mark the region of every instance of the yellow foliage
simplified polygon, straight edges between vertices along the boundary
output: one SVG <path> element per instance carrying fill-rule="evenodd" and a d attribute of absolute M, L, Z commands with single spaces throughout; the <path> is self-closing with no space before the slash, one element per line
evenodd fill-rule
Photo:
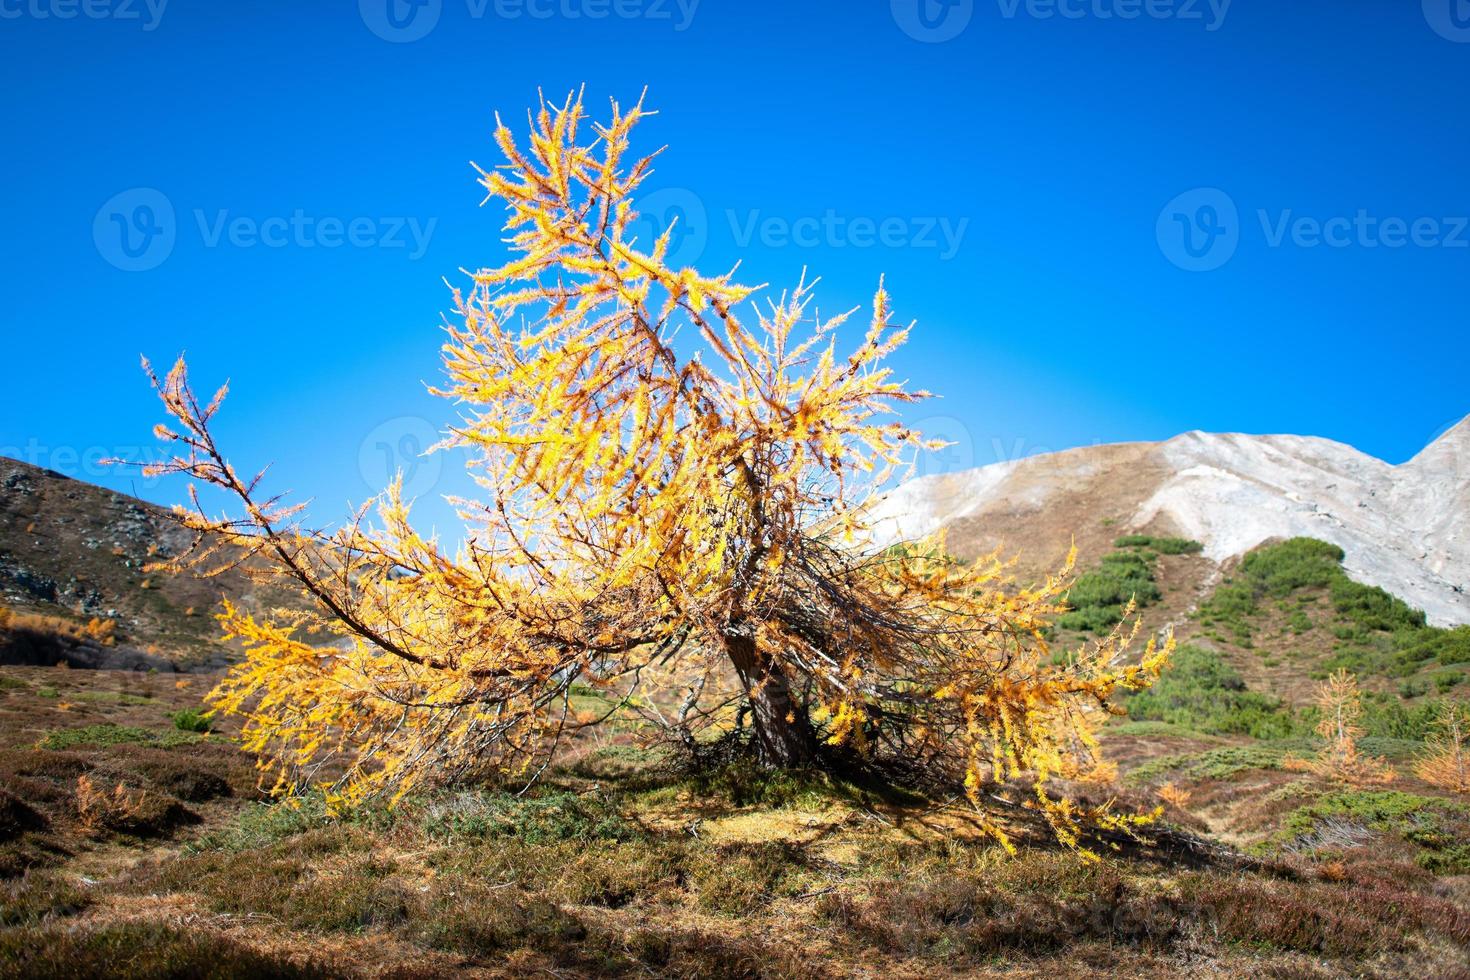
<path fill-rule="evenodd" d="M 181 361 L 154 383 L 175 425 L 156 430 L 177 455 L 145 473 L 180 473 L 233 493 L 244 513 L 228 518 L 180 508 L 183 522 L 264 558 L 317 602 L 316 614 L 263 620 L 227 603 L 219 620 L 248 655 L 209 695 L 216 710 L 243 716 L 243 739 L 288 794 L 336 769 L 327 791 L 337 807 L 478 769 L 537 773 L 564 733 L 596 721 L 570 707 L 572 681 L 595 684 L 617 703 L 681 730 L 732 725 L 731 687 L 752 721 L 756 753 L 771 765 L 817 765 L 832 757 L 896 760 L 930 780 L 962 783 L 977 808 L 1004 782 L 1029 780 L 1033 801 L 1062 841 L 1077 848 L 1086 825 L 1125 830 L 1149 819 L 1082 805 L 1050 790 L 1052 779 L 1104 773 L 1096 733 L 1117 691 L 1148 686 L 1166 663 L 1172 640 L 1124 657 L 1139 628 L 1121 629 L 1055 664 L 1043 635 L 1070 585 L 1075 552 L 1045 583 L 1019 588 L 998 553 L 969 564 L 946 558 L 941 539 L 892 550 L 871 547 L 865 517 L 872 494 L 929 442 L 894 416 L 894 408 L 925 396 L 896 379 L 884 360 L 907 338 L 880 283 L 861 341 L 840 354 L 836 335 L 853 313 L 819 316 L 809 281 L 745 313 L 760 288 L 666 264 L 669 236 L 637 241 L 633 197 L 652 159 L 627 164 L 631 130 L 648 113 L 640 103 L 590 127 L 579 95 L 535 112 L 526 146 L 501 122 L 494 137 L 507 162 L 481 174 L 481 185 L 506 206 L 513 259 L 455 288 L 439 393 L 463 409 L 436 451 L 460 450 L 487 499 L 455 501 L 470 530 L 456 554 L 416 531 L 398 480 L 376 501 L 377 528 L 365 526 L 369 506 L 332 534 L 302 526 L 300 510 L 233 469 L 209 431 L 226 391 L 202 404 Z M 208 551 L 180 563 L 211 568 Z M 658 706 L 683 705 L 670 722 Z"/>
<path fill-rule="evenodd" d="M 114 637 L 116 625 L 114 620 L 92 617 L 83 629 L 88 637 L 100 641 L 105 645 L 111 645 L 114 641 Z"/>
<path fill-rule="evenodd" d="M 85 625 L 71 619 L 43 614 L 18 612 L 7 607 L 0 607 L 0 629 L 64 636 L 76 640 L 88 640 L 111 646 L 115 642 L 116 624 L 114 620 L 92 617 Z"/>
<path fill-rule="evenodd" d="M 1427 739 L 1424 754 L 1417 760 L 1414 771 L 1418 777 L 1440 788 L 1462 794 L 1470 794 L 1470 706 L 1450 703 L 1445 706 L 1436 731 Z"/>

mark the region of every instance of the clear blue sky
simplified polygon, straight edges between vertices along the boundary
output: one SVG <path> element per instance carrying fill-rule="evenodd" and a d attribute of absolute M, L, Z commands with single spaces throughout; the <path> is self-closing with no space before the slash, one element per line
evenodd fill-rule
<path fill-rule="evenodd" d="M 140 351 L 163 363 L 185 348 L 201 387 L 233 379 L 219 432 L 241 469 L 275 460 L 277 482 L 316 498 L 323 519 L 367 495 L 390 459 L 449 420 L 451 407 L 423 393 L 436 374 L 444 276 L 504 260 L 498 206 L 482 208 L 468 161 L 493 164 L 492 111 L 520 124 L 539 87 L 554 95 L 585 82 L 594 108 L 647 87 L 660 116 L 642 128 L 646 148 L 670 144 L 649 187 L 661 212 L 683 211 L 696 233 L 683 244 L 708 269 L 742 259 L 748 281 L 792 282 L 804 266 L 823 276 L 827 311 L 865 301 L 884 272 L 902 317 L 920 324 L 897 366 L 915 384 L 946 395 L 911 416 L 962 444 L 934 465 L 949 467 L 1098 442 L 1165 438 L 1190 428 L 1325 435 L 1397 463 L 1470 410 L 1466 291 L 1470 281 L 1470 124 L 1470 11 L 1462 0 L 1291 0 L 838 0 L 461 0 L 216 3 L 146 0 L 0 0 L 0 129 L 4 134 L 0 261 L 7 374 L 0 393 L 2 451 L 125 490 L 136 484 L 89 461 L 146 444 L 159 412 L 136 366 Z M 442 477 L 420 468 L 411 486 L 427 494 L 463 489 L 449 457 Z M 135 486 L 162 503 L 183 499 L 179 483 Z"/>

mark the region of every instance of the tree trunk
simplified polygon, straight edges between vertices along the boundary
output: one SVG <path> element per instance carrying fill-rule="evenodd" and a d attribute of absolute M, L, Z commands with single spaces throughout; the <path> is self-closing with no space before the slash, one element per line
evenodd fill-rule
<path fill-rule="evenodd" d="M 760 657 L 753 637 L 727 634 L 724 639 L 727 653 L 747 694 L 752 713 L 757 757 L 760 764 L 775 768 L 812 768 L 818 764 L 817 740 L 804 706 L 793 697 L 787 677 L 778 665 Z"/>

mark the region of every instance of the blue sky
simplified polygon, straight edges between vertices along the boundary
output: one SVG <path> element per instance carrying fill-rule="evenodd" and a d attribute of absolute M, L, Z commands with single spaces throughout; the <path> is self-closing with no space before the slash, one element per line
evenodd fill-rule
<path fill-rule="evenodd" d="M 557 95 L 585 82 L 592 107 L 648 89 L 659 116 L 641 128 L 646 150 L 669 144 L 647 189 L 652 211 L 686 216 L 685 254 L 710 270 L 741 260 L 747 281 L 791 284 L 805 267 L 822 276 L 824 311 L 865 302 L 884 273 L 901 317 L 920 324 L 896 365 L 903 376 L 946 397 L 914 409 L 910 419 L 960 443 L 927 467 L 951 468 L 1091 443 L 1164 438 L 1189 429 L 1322 434 L 1398 463 L 1470 410 L 1465 292 L 1470 280 L 1470 125 L 1470 2 L 1456 0 L 817 0 L 776 3 L 694 0 L 371 0 L 325 3 L 105 0 L 0 0 L 0 79 L 6 84 L 0 250 L 7 377 L 0 391 L 0 451 L 166 503 L 182 499 L 184 487 L 107 471 L 95 459 L 148 445 L 158 410 L 136 366 L 140 352 L 163 364 L 185 349 L 201 387 L 233 380 L 219 434 L 242 470 L 274 460 L 276 484 L 314 498 L 324 520 L 371 493 L 395 461 L 412 467 L 410 487 L 428 497 L 464 489 L 456 457 L 422 464 L 411 455 L 453 411 L 423 391 L 437 376 L 444 277 L 504 260 L 498 206 L 481 207 L 469 162 L 494 163 L 493 111 L 518 124 L 540 88 Z M 449 530 L 448 509 L 429 504 L 429 516 Z"/>

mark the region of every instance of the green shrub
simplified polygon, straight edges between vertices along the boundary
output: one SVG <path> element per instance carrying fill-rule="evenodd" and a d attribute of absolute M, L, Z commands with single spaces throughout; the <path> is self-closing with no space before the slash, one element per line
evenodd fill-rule
<path fill-rule="evenodd" d="M 329 814 L 324 797 L 316 792 L 275 803 L 257 803 L 244 810 L 230 827 L 211 833 L 200 840 L 199 848 L 236 852 L 260 850 L 299 836 L 335 829 L 361 828 L 387 830 L 395 826 L 400 811 L 378 806 L 361 806 L 335 817 Z"/>
<path fill-rule="evenodd" d="M 1151 688 L 1128 697 L 1125 702 L 1129 718 L 1141 721 L 1160 721 L 1212 734 L 1244 734 L 1259 738 L 1281 738 L 1295 734 L 1298 726 L 1292 714 L 1279 700 L 1248 690 L 1242 678 L 1214 652 L 1186 644 L 1176 651 L 1171 666 Z"/>
<path fill-rule="evenodd" d="M 77 699 L 83 701 L 110 703 L 131 706 L 146 705 L 154 703 L 153 697 L 146 695 L 138 695 L 113 691 L 85 691 L 77 694 Z"/>
<path fill-rule="evenodd" d="M 1058 618 L 1057 625 L 1067 629 L 1103 633 L 1122 620 L 1123 607 L 1134 598 L 1141 607 L 1160 599 L 1162 594 L 1155 583 L 1152 560 L 1136 551 L 1119 551 L 1104 555 L 1097 569 L 1080 575 L 1065 598 L 1071 610 Z"/>
<path fill-rule="evenodd" d="M 1422 611 L 1414 610 L 1401 600 L 1377 587 L 1365 585 L 1352 580 L 1338 568 L 1337 575 L 1330 581 L 1330 594 L 1334 607 L 1362 629 L 1378 631 L 1419 630 L 1425 626 L 1425 615 Z"/>
<path fill-rule="evenodd" d="M 1399 683 L 1398 692 L 1400 697 L 1406 700 L 1422 696 L 1427 693 L 1428 688 L 1426 683 L 1421 680 L 1410 680 Z"/>
<path fill-rule="evenodd" d="M 1430 699 L 1413 706 L 1405 706 L 1401 700 L 1376 692 L 1371 692 L 1363 697 L 1363 714 L 1360 723 L 1368 736 L 1421 741 L 1433 730 L 1436 719 L 1441 716 L 1441 701 Z"/>
<path fill-rule="evenodd" d="M 1441 672 L 1433 675 L 1433 681 L 1438 691 L 1444 693 L 1448 691 L 1465 680 L 1465 674 L 1457 672 Z"/>
<path fill-rule="evenodd" d="M 1459 626 L 1452 629 L 1429 628 L 1421 630 L 1410 631 L 1408 635 L 1395 638 L 1400 658 L 1411 663 L 1434 661 L 1445 667 L 1463 663 L 1470 663 L 1470 626 Z"/>
<path fill-rule="evenodd" d="M 1297 808 L 1286 819 L 1277 839 L 1288 844 L 1306 839 L 1326 820 L 1349 821 L 1378 832 L 1396 836 L 1417 848 L 1416 863 L 1439 873 L 1456 874 L 1470 872 L 1470 847 L 1464 843 L 1470 828 L 1470 807 L 1437 797 L 1429 797 L 1393 790 L 1351 790 L 1328 795 L 1311 804 Z"/>
<path fill-rule="evenodd" d="M 193 708 L 186 708 L 171 714 L 170 717 L 176 728 L 182 731 L 201 733 L 208 733 L 211 729 L 211 722 L 206 713 Z"/>
<path fill-rule="evenodd" d="M 1169 555 L 1191 554 L 1201 552 L 1204 546 L 1199 541 L 1176 537 L 1156 537 L 1147 535 L 1133 534 L 1117 538 L 1114 543 L 1115 548 L 1151 548 L 1159 553 Z"/>
<path fill-rule="evenodd" d="M 39 748 L 54 750 L 62 750 L 80 747 L 92 747 L 119 744 L 151 744 L 155 739 L 155 733 L 142 728 L 105 723 L 77 728 L 52 730 L 42 737 L 38 743 Z"/>
<path fill-rule="evenodd" d="M 1401 697 L 1374 691 L 1364 693 L 1361 701 L 1363 712 L 1359 722 L 1368 738 L 1421 742 L 1432 732 L 1443 710 L 1444 700 L 1431 698 L 1406 706 Z M 1306 732 L 1313 730 L 1319 718 L 1316 706 L 1306 706 L 1297 713 L 1297 729 Z"/>
<path fill-rule="evenodd" d="M 1198 753 L 1176 755 L 1153 759 L 1135 768 L 1128 774 L 1131 781 L 1148 782 L 1161 777 L 1197 779 L 1226 779 L 1240 772 L 1255 769 L 1280 770 L 1288 752 L 1281 746 L 1246 745 L 1242 746 L 1224 746 Z"/>

